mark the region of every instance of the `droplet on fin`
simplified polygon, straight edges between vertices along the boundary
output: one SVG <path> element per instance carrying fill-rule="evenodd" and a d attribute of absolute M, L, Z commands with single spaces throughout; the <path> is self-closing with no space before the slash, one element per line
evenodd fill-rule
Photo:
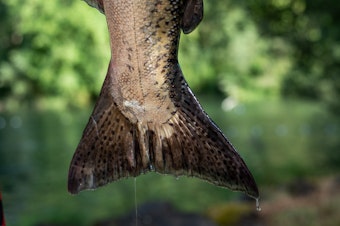
<path fill-rule="evenodd" d="M 256 198 L 256 209 L 257 211 L 261 211 L 260 203 L 259 202 L 259 198 Z"/>

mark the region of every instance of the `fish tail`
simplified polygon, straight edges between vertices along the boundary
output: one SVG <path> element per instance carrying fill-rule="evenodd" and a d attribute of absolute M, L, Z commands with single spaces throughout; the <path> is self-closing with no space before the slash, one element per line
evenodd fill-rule
<path fill-rule="evenodd" d="M 108 73 L 106 77 L 98 100 L 91 116 L 85 128 L 81 139 L 74 154 L 70 165 L 68 179 L 68 192 L 75 194 L 83 190 L 93 189 L 124 177 L 137 176 L 143 172 L 141 161 L 142 158 L 139 149 L 138 132 L 138 128 L 129 121 L 120 111 L 117 104 L 113 101 L 107 88 L 110 83 L 110 75 L 112 70 L 110 62 Z"/>
<path fill-rule="evenodd" d="M 173 174 L 178 176 L 184 175 L 197 177 L 219 186 L 225 187 L 235 191 L 241 191 L 254 198 L 259 198 L 259 193 L 256 183 L 251 173 L 243 160 L 232 145 L 215 124 L 204 111 L 188 86 L 179 67 L 175 67 L 174 72 L 175 76 L 171 76 L 168 82 L 171 89 L 170 94 L 174 95 L 172 99 L 177 110 L 167 123 L 160 126 L 152 136 L 152 142 L 159 145 L 152 145 L 156 151 L 152 153 L 155 164 L 155 170 L 160 173 Z M 163 134 L 172 134 L 165 136 Z"/>
<path fill-rule="evenodd" d="M 165 122 L 132 123 L 126 118 L 105 88 L 109 83 L 107 75 L 98 101 L 83 134 L 82 138 L 73 157 L 69 171 L 68 190 L 74 194 L 86 189 L 93 189 L 124 177 L 136 176 L 149 171 L 154 171 L 166 174 L 194 176 L 208 181 L 216 185 L 226 187 L 233 190 L 242 191 L 255 198 L 259 196 L 257 187 L 253 177 L 242 159 L 219 129 L 211 120 L 203 110 L 185 82 L 179 67 L 173 72 L 176 76 L 169 76 L 168 83 L 170 90 L 170 94 L 176 110 L 171 112 L 172 116 Z"/>

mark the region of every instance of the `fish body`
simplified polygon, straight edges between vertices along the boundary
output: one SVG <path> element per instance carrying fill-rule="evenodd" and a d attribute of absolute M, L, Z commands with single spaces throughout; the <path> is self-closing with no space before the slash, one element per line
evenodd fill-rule
<path fill-rule="evenodd" d="M 203 110 L 188 86 L 184 78 L 178 62 L 178 48 L 181 29 L 185 33 L 191 32 L 201 21 L 203 14 L 203 0 L 88 0 L 87 3 L 105 14 L 110 35 L 111 57 L 106 77 L 98 100 L 74 155 L 70 166 L 68 182 L 68 190 L 75 194 L 82 190 L 93 189 L 124 177 L 135 176 L 151 171 L 167 174 L 194 176 L 208 181 L 214 184 L 234 190 L 242 191 L 255 198 L 259 196 L 258 190 L 253 177 L 242 159 L 223 134 Z"/>

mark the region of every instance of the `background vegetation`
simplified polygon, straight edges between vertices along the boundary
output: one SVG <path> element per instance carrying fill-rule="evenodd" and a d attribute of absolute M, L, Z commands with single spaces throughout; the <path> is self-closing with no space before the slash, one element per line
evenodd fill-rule
<path fill-rule="evenodd" d="M 331 175 L 339 175 L 340 163 L 340 14 L 340 3 L 329 0 L 253 0 L 241 1 L 222 0 L 218 1 L 205 1 L 205 17 L 199 27 L 189 35 L 182 35 L 180 47 L 180 63 L 188 82 L 209 114 L 238 149 L 258 181 L 264 202 L 272 204 L 267 209 L 275 209 L 275 197 L 290 188 L 290 184 L 296 181 L 309 180 L 316 184 Z M 0 0 L 0 189 L 3 193 L 6 218 L 9 225 L 37 225 L 43 222 L 52 222 L 61 225 L 90 225 L 99 219 L 111 216 L 119 216 L 134 208 L 134 179 L 124 180 L 93 192 L 87 192 L 71 197 L 66 191 L 66 180 L 69 163 L 100 89 L 106 73 L 110 52 L 105 17 L 96 10 L 79 1 Z M 142 203 L 151 200 L 167 200 L 181 210 L 208 213 L 207 209 L 240 199 L 238 195 L 194 179 L 181 178 L 176 180 L 170 176 L 150 174 L 137 178 L 137 202 Z M 338 192 L 313 209 L 301 208 L 294 203 L 296 209 L 280 210 L 277 215 L 266 212 L 264 203 L 264 216 L 271 215 L 268 225 L 338 225 L 340 220 L 336 213 L 340 211 Z M 222 225 L 233 225 L 223 219 L 217 221 Z M 224 208 L 217 208 L 213 215 Z"/>
<path fill-rule="evenodd" d="M 291 97 L 323 103 L 336 112 L 340 111 L 339 103 L 340 87 L 339 76 L 340 46 L 338 41 L 340 37 L 339 14 L 340 5 L 330 0 L 314 0 L 308 2 L 304 0 L 236 1 L 205 1 L 205 17 L 199 28 L 190 35 L 181 37 L 180 60 L 187 79 L 194 91 L 216 93 L 231 97 L 240 101 L 251 101 L 266 98 L 283 98 Z M 96 97 L 106 71 L 109 54 L 109 45 L 105 17 L 80 1 L 69 1 L 65 0 L 54 2 L 12 0 L 0 2 L 1 17 L 0 58 L 0 89 L 2 109 L 17 109 L 24 104 L 29 106 L 42 104 L 48 108 L 52 105 L 82 107 L 92 102 Z"/>

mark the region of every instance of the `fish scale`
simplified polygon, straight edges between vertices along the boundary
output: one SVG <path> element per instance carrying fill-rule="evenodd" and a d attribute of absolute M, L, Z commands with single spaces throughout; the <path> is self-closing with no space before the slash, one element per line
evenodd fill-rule
<path fill-rule="evenodd" d="M 87 0 L 88 4 L 95 7 L 101 12 L 105 12 L 110 36 L 111 52 L 111 58 L 108 70 L 101 92 L 70 165 L 68 183 L 68 189 L 73 195 L 83 190 L 96 188 L 125 177 L 136 176 L 151 171 L 178 176 L 184 175 L 198 177 L 216 185 L 243 192 L 254 198 L 258 199 L 259 195 L 258 188 L 252 175 L 244 162 L 232 145 L 204 111 L 190 89 L 185 80 L 178 62 L 178 48 L 181 29 L 185 33 L 191 33 L 203 18 L 203 0 L 105 0 L 101 1 Z"/>

